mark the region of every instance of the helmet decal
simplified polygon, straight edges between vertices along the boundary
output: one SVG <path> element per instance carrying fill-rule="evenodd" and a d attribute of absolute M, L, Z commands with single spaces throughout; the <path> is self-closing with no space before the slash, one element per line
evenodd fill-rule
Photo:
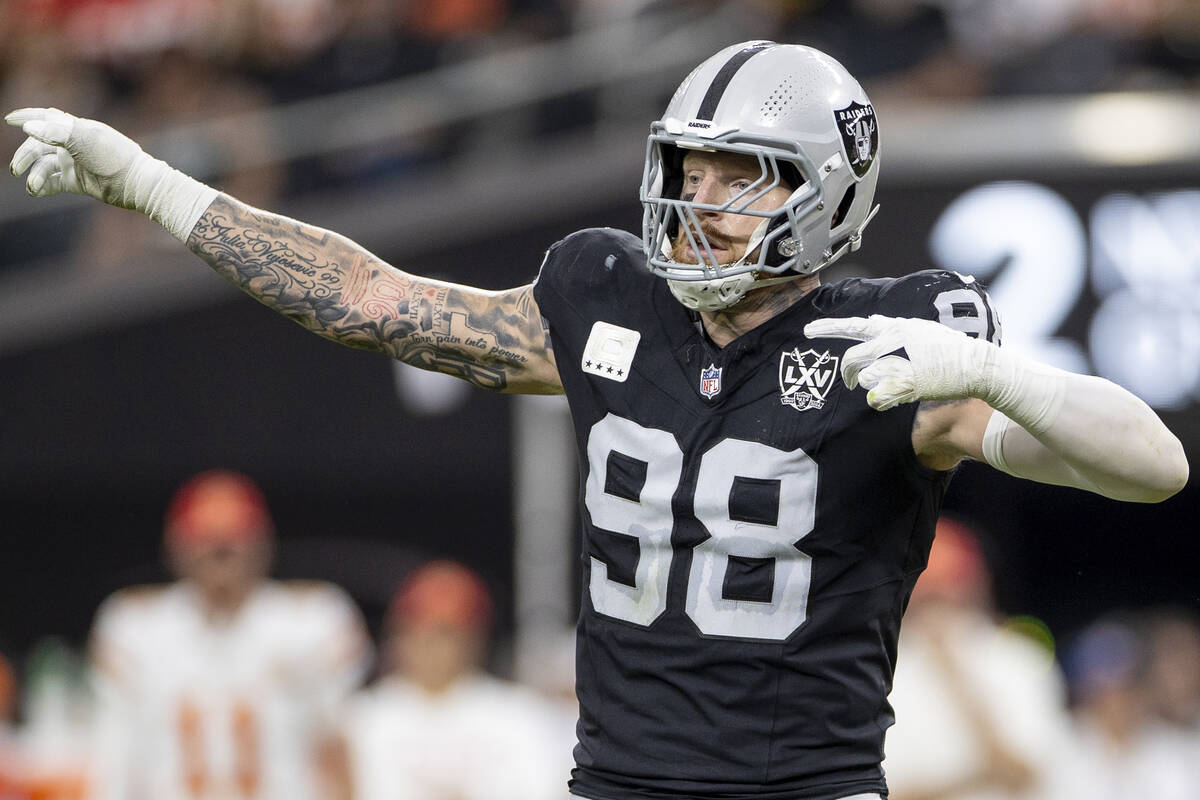
<path fill-rule="evenodd" d="M 721 68 L 717 73 L 704 96 L 696 115 L 697 119 L 713 121 L 719 103 L 733 77 L 737 72 L 750 58 L 763 50 L 774 46 L 774 42 L 763 41 L 750 44 L 733 55 Z"/>
<path fill-rule="evenodd" d="M 847 107 L 835 111 L 835 121 L 849 163 L 857 177 L 861 179 L 868 171 L 878 152 L 878 130 L 873 106 L 852 102 Z"/>

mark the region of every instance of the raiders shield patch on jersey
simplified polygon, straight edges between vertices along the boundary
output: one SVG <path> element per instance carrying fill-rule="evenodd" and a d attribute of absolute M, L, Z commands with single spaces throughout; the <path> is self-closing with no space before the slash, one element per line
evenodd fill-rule
<path fill-rule="evenodd" d="M 585 346 L 581 362 L 581 369 L 586 373 L 597 375 L 618 382 L 626 382 L 640 338 L 640 332 L 601 321 L 595 321 Z"/>
<path fill-rule="evenodd" d="M 830 390 L 837 380 L 839 359 L 830 355 L 828 351 L 818 353 L 810 349 L 802 352 L 796 348 L 782 353 L 779 366 L 779 380 L 782 404 L 790 406 L 798 411 L 822 408 Z"/>
<path fill-rule="evenodd" d="M 874 107 L 853 102 L 848 106 L 835 112 L 835 123 L 841 137 L 843 148 L 852 169 L 857 177 L 862 178 L 871 166 L 878 152 L 878 132 Z"/>

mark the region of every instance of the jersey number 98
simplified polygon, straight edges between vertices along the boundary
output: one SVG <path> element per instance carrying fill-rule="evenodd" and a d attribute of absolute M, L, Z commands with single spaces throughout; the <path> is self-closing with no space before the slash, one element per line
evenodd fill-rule
<path fill-rule="evenodd" d="M 802 450 L 783 451 L 761 443 L 727 438 L 703 453 L 697 473 L 693 512 L 710 536 L 693 547 L 684 610 L 703 635 L 778 641 L 788 638 L 806 620 L 812 560 L 795 546 L 814 526 L 818 465 Z M 589 475 L 585 488 L 585 503 L 595 527 L 637 539 L 638 558 L 632 586 L 609 578 L 609 565 L 592 555 L 589 591 L 593 607 L 603 615 L 648 627 L 666 611 L 668 584 L 674 552 L 670 541 L 675 522 L 671 504 L 683 474 L 684 455 L 672 434 L 610 414 L 592 427 L 588 442 Z M 634 490 L 614 491 L 614 472 L 621 469 L 634 475 Z M 743 591 L 740 577 L 751 576 L 757 590 Z"/>

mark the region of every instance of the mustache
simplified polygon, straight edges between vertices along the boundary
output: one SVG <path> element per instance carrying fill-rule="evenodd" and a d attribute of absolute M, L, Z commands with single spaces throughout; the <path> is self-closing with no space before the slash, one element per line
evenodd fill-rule
<path fill-rule="evenodd" d="M 688 226 L 698 243 L 702 245 L 706 241 L 713 249 L 730 249 L 731 242 L 727 237 L 705 225 L 701 224 L 698 229 L 694 226 Z M 682 226 L 676 236 L 676 244 L 689 244 L 687 232 Z"/>

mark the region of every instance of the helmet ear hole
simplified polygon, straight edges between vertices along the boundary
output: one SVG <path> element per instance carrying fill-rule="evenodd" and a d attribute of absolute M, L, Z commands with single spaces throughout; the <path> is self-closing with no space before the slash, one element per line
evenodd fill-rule
<path fill-rule="evenodd" d="M 783 162 L 778 165 L 780 179 L 789 190 L 794 191 L 805 183 L 798 168 L 793 164 L 787 162 Z"/>
<path fill-rule="evenodd" d="M 831 230 L 837 227 L 846 217 L 855 198 L 857 184 L 852 183 L 845 192 L 836 209 L 832 217 L 830 227 Z"/>
<path fill-rule="evenodd" d="M 683 165 L 684 155 L 680 148 L 673 145 L 663 143 L 660 147 L 663 176 L 662 197 L 672 199 L 680 199 L 683 185 Z"/>

